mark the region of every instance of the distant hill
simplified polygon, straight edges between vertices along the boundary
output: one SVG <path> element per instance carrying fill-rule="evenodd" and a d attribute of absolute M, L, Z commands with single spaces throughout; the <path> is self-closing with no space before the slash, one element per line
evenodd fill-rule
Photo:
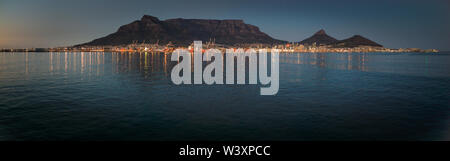
<path fill-rule="evenodd" d="M 322 44 L 324 45 L 328 45 L 333 44 L 337 42 L 338 42 L 338 40 L 326 34 L 326 32 L 322 29 L 320 30 L 310 37 L 300 42 L 300 44 L 311 45 L 315 43 L 318 45 Z"/>
<path fill-rule="evenodd" d="M 147 15 L 144 15 L 141 19 L 120 27 L 118 31 L 109 35 L 84 44 L 76 45 L 77 46 L 89 46 L 112 45 L 119 45 L 130 44 L 136 41 L 140 42 L 153 43 L 159 42 L 161 44 L 166 44 L 170 42 L 177 46 L 185 46 L 191 44 L 195 40 L 201 40 L 205 42 L 214 39 L 217 44 L 232 45 L 244 43 L 250 44 L 251 43 L 276 44 L 287 43 L 284 41 L 275 39 L 260 31 L 258 27 L 249 24 L 245 24 L 242 20 L 216 20 L 194 19 L 184 19 L 180 18 L 176 19 L 170 19 L 162 21 L 155 17 Z"/>
<path fill-rule="evenodd" d="M 361 46 L 363 46 L 383 47 L 383 46 L 362 36 L 358 35 L 353 36 L 347 39 L 342 40 L 338 40 L 326 34 L 326 32 L 322 29 L 320 30 L 310 37 L 300 42 L 300 44 L 311 45 L 315 43 L 318 45 L 331 45 L 335 47 L 346 47 L 351 48 Z"/>
<path fill-rule="evenodd" d="M 352 48 L 350 47 L 366 46 L 383 47 L 383 46 L 377 43 L 359 35 L 355 35 L 347 39 L 341 40 L 334 44 L 337 47 L 347 47 Z"/>

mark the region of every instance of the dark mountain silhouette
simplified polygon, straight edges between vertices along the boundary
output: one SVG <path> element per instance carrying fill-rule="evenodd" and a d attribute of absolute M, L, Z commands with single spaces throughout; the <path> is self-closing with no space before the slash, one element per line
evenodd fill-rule
<path fill-rule="evenodd" d="M 120 27 L 118 31 L 109 35 L 78 46 L 84 46 L 119 45 L 130 44 L 136 41 L 138 42 L 155 43 L 166 44 L 170 42 L 177 46 L 183 45 L 184 46 L 191 44 L 195 40 L 210 41 L 212 38 L 217 43 L 227 45 L 258 43 L 267 44 L 275 44 L 286 43 L 286 41 L 277 40 L 260 31 L 258 27 L 249 24 L 245 24 L 242 20 L 216 20 L 194 19 L 184 19 L 180 18 L 176 19 L 170 19 L 162 21 L 155 17 L 147 15 L 144 15 L 141 19 Z"/>
<path fill-rule="evenodd" d="M 322 44 L 325 45 L 333 44 L 337 42 L 338 40 L 326 34 L 326 32 L 322 29 L 321 29 L 312 36 L 300 42 L 300 44 L 311 45 L 315 43 L 318 45 Z"/>
<path fill-rule="evenodd" d="M 331 45 L 335 47 L 346 47 L 351 48 L 361 46 L 363 46 L 383 47 L 383 46 L 366 38 L 359 35 L 356 35 L 344 40 L 338 40 L 326 34 L 326 32 L 322 29 L 321 29 L 312 36 L 300 42 L 300 44 L 311 45 L 315 43 L 318 45 Z"/>
<path fill-rule="evenodd" d="M 365 46 L 382 47 L 384 47 L 383 46 L 377 43 L 359 35 L 355 35 L 347 39 L 341 40 L 334 44 L 337 47 L 347 47 L 351 48 L 352 47 Z"/>

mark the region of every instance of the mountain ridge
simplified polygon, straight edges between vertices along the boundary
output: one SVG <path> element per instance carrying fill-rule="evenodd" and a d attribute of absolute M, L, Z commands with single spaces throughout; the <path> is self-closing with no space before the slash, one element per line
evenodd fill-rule
<path fill-rule="evenodd" d="M 322 29 L 318 31 L 313 35 L 299 42 L 300 44 L 309 45 L 313 45 L 314 43 L 317 45 L 330 45 L 334 47 L 346 47 L 351 48 L 361 46 L 384 47 L 383 46 L 371 40 L 360 35 L 355 35 L 351 37 L 342 40 L 338 40 L 328 35 L 327 34 L 324 29 Z"/>
<path fill-rule="evenodd" d="M 224 20 L 202 19 L 185 19 L 181 18 L 169 19 L 161 21 L 156 17 L 148 15 L 144 15 L 141 19 L 119 27 L 117 31 L 108 35 L 77 46 L 91 46 L 114 45 L 123 45 L 130 44 L 136 41 L 140 42 L 155 43 L 159 42 L 163 44 L 172 43 L 178 46 L 185 46 L 190 44 L 195 40 L 201 40 L 205 42 L 215 38 L 215 43 L 229 45 L 257 43 L 266 44 L 277 44 L 288 43 L 286 41 L 275 39 L 265 33 L 260 31 L 258 27 L 250 24 L 246 24 L 243 20 Z"/>
<path fill-rule="evenodd" d="M 288 41 L 280 40 L 274 38 L 263 32 L 256 26 L 250 24 L 246 24 L 243 20 L 235 19 L 216 20 L 214 19 L 190 19 L 178 18 L 162 20 L 156 17 L 149 15 L 144 15 L 140 19 L 119 27 L 117 31 L 106 36 L 98 38 L 86 43 L 75 45 L 75 47 L 86 46 L 91 46 L 126 45 L 138 42 L 167 44 L 171 43 L 177 46 L 186 46 L 191 44 L 195 40 L 200 40 L 204 42 L 214 40 L 215 43 L 230 46 L 239 46 L 243 44 L 256 44 L 275 45 L 288 43 Z M 350 47 L 366 46 L 383 47 L 383 46 L 360 35 L 355 35 L 347 39 L 339 40 L 328 35 L 323 28 L 312 35 L 298 43 L 308 45 L 330 45 L 333 47 Z"/>
<path fill-rule="evenodd" d="M 351 37 L 346 39 L 342 40 L 339 41 L 334 44 L 335 47 L 352 47 L 365 46 L 382 47 L 384 47 L 383 46 L 375 42 L 364 37 L 360 35 L 355 35 Z"/>

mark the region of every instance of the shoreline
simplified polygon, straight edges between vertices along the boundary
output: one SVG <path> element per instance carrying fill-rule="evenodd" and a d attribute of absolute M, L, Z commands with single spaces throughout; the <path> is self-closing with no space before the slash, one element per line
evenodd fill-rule
<path fill-rule="evenodd" d="M 353 48 L 322 48 L 305 48 L 301 49 L 283 48 L 243 48 L 244 50 L 249 49 L 253 49 L 257 50 L 262 49 L 278 49 L 280 53 L 434 53 L 443 52 L 436 49 L 425 49 L 427 50 L 415 48 L 400 49 L 378 48 L 363 47 Z M 150 48 L 144 47 L 146 48 L 136 48 L 132 49 L 128 48 L 113 48 L 115 49 L 107 48 L 109 49 L 101 48 L 79 48 L 75 49 L 71 48 L 43 48 L 21 49 L 0 49 L 0 52 L 127 52 L 138 53 L 142 52 L 153 53 L 170 53 L 179 48 Z M 239 49 L 237 48 L 214 48 L 224 52 L 227 49 Z M 180 48 L 182 49 L 193 50 L 189 47 L 187 48 Z M 207 50 L 212 48 L 206 48 Z"/>

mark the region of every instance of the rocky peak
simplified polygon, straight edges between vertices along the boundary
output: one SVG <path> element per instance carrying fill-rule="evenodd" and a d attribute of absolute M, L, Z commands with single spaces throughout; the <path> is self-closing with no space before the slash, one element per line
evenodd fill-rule
<path fill-rule="evenodd" d="M 160 20 L 156 17 L 148 15 L 144 15 L 141 19 L 141 22 L 146 22 L 149 23 L 147 22 L 154 23 L 158 23 Z"/>
<path fill-rule="evenodd" d="M 313 35 L 326 35 L 326 34 L 325 30 L 322 29 L 320 30 Z"/>
<path fill-rule="evenodd" d="M 310 37 L 300 42 L 302 44 L 306 44 L 310 45 L 315 43 L 315 44 L 319 45 L 320 44 L 327 45 L 332 44 L 338 41 L 334 38 L 326 34 L 325 30 L 322 29 L 320 30 Z"/>

